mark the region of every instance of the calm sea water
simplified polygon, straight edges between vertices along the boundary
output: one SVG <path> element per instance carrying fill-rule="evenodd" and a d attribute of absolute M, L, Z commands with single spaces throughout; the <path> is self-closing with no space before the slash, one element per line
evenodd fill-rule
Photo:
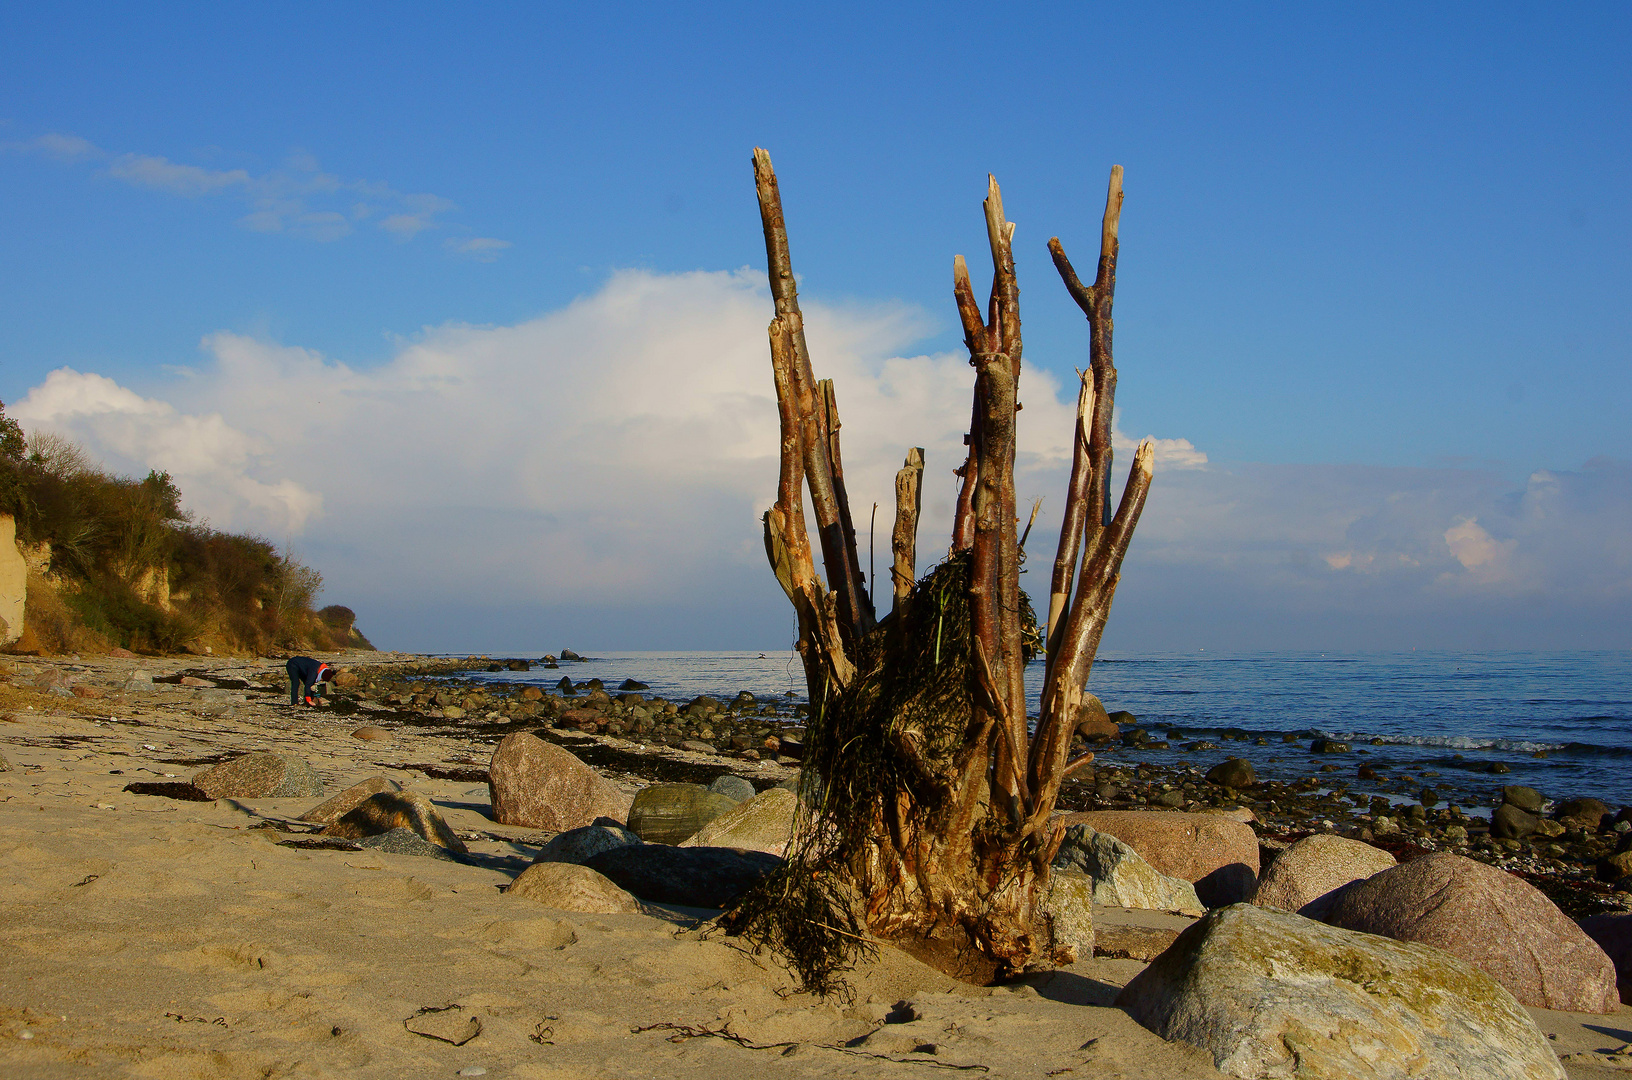
<path fill-rule="evenodd" d="M 1156 738 L 1170 741 L 1170 750 L 1112 748 L 1099 754 L 1102 764 L 1192 764 L 1203 769 L 1230 755 L 1247 757 L 1264 777 L 1326 776 L 1355 790 L 1414 795 L 1425 784 L 1438 787 L 1442 799 L 1472 808 L 1490 804 L 1500 784 L 1525 783 L 1556 799 L 1590 794 L 1614 805 L 1632 805 L 1632 652 L 1456 653 L 1334 654 L 1308 653 L 1105 655 L 1097 662 L 1088 686 L 1111 710 L 1126 709 Z M 598 676 L 611 689 L 628 677 L 650 684 L 650 693 L 674 700 L 706 694 L 727 699 L 742 690 L 791 702 L 806 700 L 802 668 L 792 652 L 619 652 L 597 654 L 555 670 L 498 674 L 489 678 L 553 685 L 564 673 L 579 681 Z M 1354 752 L 1337 755 L 1309 754 L 1307 741 L 1319 734 L 1349 741 Z M 1360 764 L 1371 764 L 1392 779 L 1358 783 L 1353 775 Z M 1028 670 L 1028 689 L 1034 714 L 1043 673 L 1036 663 Z M 1216 741 L 1220 750 L 1184 750 L 1183 743 Z M 538 658 L 545 650 L 533 649 L 504 655 Z M 1485 771 L 1499 761 L 1511 770 L 1499 776 Z M 1341 766 L 1335 774 L 1316 773 L 1327 762 Z"/>

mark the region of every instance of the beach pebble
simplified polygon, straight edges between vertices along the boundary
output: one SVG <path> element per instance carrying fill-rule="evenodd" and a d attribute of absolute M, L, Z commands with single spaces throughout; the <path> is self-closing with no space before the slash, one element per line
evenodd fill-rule
<path fill-rule="evenodd" d="M 467 1066 L 459 1070 L 457 1075 L 461 1076 L 470 1077 L 483 1076 L 487 1074 L 487 1070 L 483 1067 L 479 1066 Z"/>
<path fill-rule="evenodd" d="M 1122 989 L 1115 1004 L 1163 1039 L 1184 1041 L 1208 1051 L 1220 1072 L 1237 1077 L 1293 1076 L 1314 1078 L 1457 1076 L 1501 1080 L 1535 1080 L 1565 1076 L 1549 1045 L 1533 1020 L 1498 983 L 1469 965 L 1434 949 L 1337 929 L 1293 914 L 1238 904 L 1213 913 L 1185 933 Z"/>
<path fill-rule="evenodd" d="M 1097 832 L 1085 823 L 1068 826 L 1053 865 L 1056 871 L 1080 874 L 1088 882 L 1092 901 L 1102 906 L 1173 912 L 1197 917 L 1207 911 L 1197 897 L 1195 887 L 1187 880 L 1162 874 L 1153 868 L 1133 847 L 1111 835 Z"/>
<path fill-rule="evenodd" d="M 1532 814 L 1540 813 L 1545 804 L 1545 798 L 1533 788 L 1519 785 L 1506 785 L 1501 790 L 1502 799 L 1505 804 L 1511 805 Z"/>
<path fill-rule="evenodd" d="M 1428 945 L 1468 962 L 1492 977 L 1522 1003 L 1533 1007 L 1600 1013 L 1615 1011 L 1619 1003 L 1614 965 L 1601 948 L 1537 889 L 1507 872 L 1455 854 L 1436 852 L 1348 885 L 1331 898 L 1321 917 L 1330 924 L 1352 930 Z"/>
<path fill-rule="evenodd" d="M 495 750 L 488 769 L 494 819 L 503 824 L 560 832 L 594 823 L 601 816 L 624 822 L 629 812 L 630 800 L 614 785 L 570 753 L 531 734 L 517 733 L 506 736 Z"/>
<path fill-rule="evenodd" d="M 1230 758 L 1210 769 L 1206 775 L 1206 781 L 1220 786 L 1238 789 L 1253 786 L 1257 781 L 1256 774 L 1253 765 L 1244 759 L 1238 758 Z"/>
<path fill-rule="evenodd" d="M 1273 863 L 1264 871 L 1252 900 L 1258 906 L 1308 914 L 1307 907 L 1328 894 L 1352 881 L 1366 878 L 1396 865 L 1396 860 L 1392 854 L 1360 841 L 1332 835 L 1316 834 L 1297 841 L 1277 855 Z"/>
<path fill-rule="evenodd" d="M 268 752 L 253 752 L 213 766 L 195 775 L 190 782 L 210 799 L 317 796 L 323 794 L 323 783 L 309 764 L 302 759 Z"/>
<path fill-rule="evenodd" d="M 633 896 L 590 867 L 567 862 L 534 862 L 505 889 L 505 895 L 525 898 L 556 910 L 595 914 L 634 913 L 640 911 L 640 905 Z"/>
<path fill-rule="evenodd" d="M 1214 814 L 1111 810 L 1070 813 L 1058 818 L 1067 826 L 1084 823 L 1099 833 L 1106 833 L 1128 844 L 1158 872 L 1192 882 L 1203 905 L 1217 907 L 1248 899 L 1256 888 L 1259 859 L 1258 839 L 1250 825 Z"/>
<path fill-rule="evenodd" d="M 719 752 L 717 747 L 700 739 L 686 739 L 678 743 L 678 748 L 692 752 L 713 755 Z"/>
<path fill-rule="evenodd" d="M 1499 839 L 1521 839 L 1535 833 L 1539 825 L 1539 818 L 1534 814 L 1526 811 L 1511 803 L 1504 803 L 1493 812 L 1491 820 L 1491 834 Z"/>
<path fill-rule="evenodd" d="M 381 742 L 390 742 L 393 738 L 391 733 L 385 729 L 373 726 L 363 726 L 352 732 L 351 737 L 362 741 Z"/>

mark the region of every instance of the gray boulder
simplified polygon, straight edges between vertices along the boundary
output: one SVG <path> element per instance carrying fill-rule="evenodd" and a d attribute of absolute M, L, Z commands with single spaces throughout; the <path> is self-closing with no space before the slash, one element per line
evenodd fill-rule
<path fill-rule="evenodd" d="M 1067 946 L 1075 950 L 1077 959 L 1085 960 L 1093 958 L 1096 938 L 1092 909 L 1095 902 L 1093 882 L 1084 875 L 1072 870 L 1055 869 L 1051 875 L 1049 889 L 1041 905 L 1051 919 L 1055 947 Z"/>
<path fill-rule="evenodd" d="M 1085 823 L 1069 826 L 1053 864 L 1055 870 L 1079 873 L 1089 882 L 1092 901 L 1102 906 L 1174 912 L 1198 916 L 1206 912 L 1191 882 L 1159 873 L 1130 845 L 1106 833 L 1099 833 Z"/>
<path fill-rule="evenodd" d="M 731 773 L 719 775 L 708 787 L 709 791 L 726 796 L 740 803 L 753 798 L 756 793 L 753 783 L 742 777 Z"/>
<path fill-rule="evenodd" d="M 1433 948 L 1342 930 L 1283 912 L 1240 904 L 1217 910 L 1191 927 L 1125 987 L 1115 1002 L 1141 1024 L 1166 1039 L 1184 1041 L 1210 1052 L 1219 1071 L 1240 1078 L 1295 1077 L 1311 1080 L 1417 1080 L 1426 1076 L 1491 1080 L 1562 1080 L 1565 1074 L 1536 1023 L 1502 986 L 1475 968 Z"/>
<path fill-rule="evenodd" d="M 209 767 L 193 777 L 191 783 L 209 799 L 234 798 L 308 797 L 320 796 L 324 789 L 323 782 L 307 762 L 295 757 L 267 752 L 253 752 Z"/>
<path fill-rule="evenodd" d="M 456 857 L 447 848 L 428 842 L 411 828 L 404 826 L 376 835 L 357 838 L 353 841 L 361 847 L 394 854 L 433 858 L 448 861 L 457 861 Z"/>
<path fill-rule="evenodd" d="M 597 854 L 615 848 L 643 843 L 639 836 L 611 820 L 603 818 L 592 824 L 560 833 L 547 842 L 534 859 L 534 864 L 553 863 L 582 864 Z"/>

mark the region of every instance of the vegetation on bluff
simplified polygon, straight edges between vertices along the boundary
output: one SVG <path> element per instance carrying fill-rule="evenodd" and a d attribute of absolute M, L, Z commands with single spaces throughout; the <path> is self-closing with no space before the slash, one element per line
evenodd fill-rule
<path fill-rule="evenodd" d="M 89 460 L 76 444 L 46 432 L 29 439 L 0 403 L 0 512 L 15 517 L 18 545 L 30 565 L 24 635 L 12 649 L 49 652 L 96 651 L 114 647 L 150 652 L 260 652 L 275 648 L 318 650 L 372 647 L 354 627 L 355 613 L 337 605 L 314 610 L 322 575 L 263 537 L 222 532 L 195 521 L 181 507 L 182 494 L 167 473 L 151 472 L 141 480 L 113 475 Z"/>

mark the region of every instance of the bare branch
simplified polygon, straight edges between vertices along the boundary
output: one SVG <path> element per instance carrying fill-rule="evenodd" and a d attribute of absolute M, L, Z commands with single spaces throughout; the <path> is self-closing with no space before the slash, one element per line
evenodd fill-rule
<path fill-rule="evenodd" d="M 892 534 L 893 567 L 892 574 L 894 599 L 891 612 L 898 615 L 903 612 L 916 580 L 916 535 L 921 506 L 921 487 L 925 461 L 923 448 L 914 448 L 908 451 L 903 468 L 896 475 L 895 483 L 896 501 L 895 525 Z"/>

